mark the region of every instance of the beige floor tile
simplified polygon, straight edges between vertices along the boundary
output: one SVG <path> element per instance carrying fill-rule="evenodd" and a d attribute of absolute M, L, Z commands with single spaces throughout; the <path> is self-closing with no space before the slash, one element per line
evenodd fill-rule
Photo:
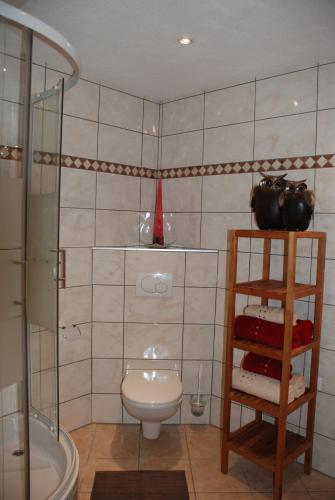
<path fill-rule="evenodd" d="M 221 433 L 218 429 L 216 432 L 200 433 L 195 432 L 191 432 L 186 434 L 189 452 L 191 459 L 220 459 L 221 453 Z"/>
<path fill-rule="evenodd" d="M 79 455 L 81 465 L 86 462 L 89 456 L 91 449 L 95 432 L 90 429 L 82 428 L 71 433 L 71 436 L 77 448 Z"/>
<path fill-rule="evenodd" d="M 334 500 L 335 496 L 334 497 L 334 492 L 328 492 L 322 491 L 324 492 L 310 492 L 310 495 L 313 500 Z"/>
<path fill-rule="evenodd" d="M 334 500 L 335 500 L 335 479 L 321 473 L 315 470 L 312 470 L 311 474 L 307 475 L 303 473 L 303 465 L 299 469 L 299 471 L 301 480 L 306 487 L 308 491 L 319 492 L 333 492 L 333 496 Z"/>
<path fill-rule="evenodd" d="M 189 461 L 181 461 L 176 463 L 172 460 L 161 460 L 154 459 L 150 460 L 140 461 L 139 468 L 141 470 L 184 470 L 187 482 L 189 492 L 194 492 L 194 487 L 192 474 L 191 467 Z"/>
<path fill-rule="evenodd" d="M 134 428 L 133 426 L 123 425 L 119 425 L 115 426 L 102 428 L 97 428 L 91 449 L 90 458 L 98 458 L 103 459 L 114 458 L 112 459 L 121 458 L 129 459 L 132 458 L 138 458 L 139 448 L 139 427 Z"/>
<path fill-rule="evenodd" d="M 249 493 L 207 493 L 203 494 L 201 493 L 197 493 L 197 500 L 253 500 L 254 498 L 253 494 Z"/>
<path fill-rule="evenodd" d="M 79 484 L 79 492 L 91 492 L 96 471 L 107 471 L 134 470 L 138 470 L 138 463 L 137 459 L 121 459 L 110 460 L 98 459 L 90 459 L 82 469 L 80 473 Z"/>
<path fill-rule="evenodd" d="M 282 500 L 311 500 L 311 498 L 308 492 L 304 492 L 288 492 L 283 494 L 282 496 Z M 254 493 L 253 496 L 254 500 L 273 500 L 273 494 L 270 492 L 264 492 L 262 493 Z"/>
<path fill-rule="evenodd" d="M 257 492 L 271 492 L 273 489 L 273 477 L 272 473 L 257 465 L 247 460 L 241 460 L 242 468 L 251 490 Z M 306 492 L 306 488 L 302 482 L 294 463 L 285 469 L 284 474 L 284 485 L 283 490 L 286 492 Z"/>
<path fill-rule="evenodd" d="M 215 493 L 226 492 L 224 493 L 250 492 L 250 489 L 245 478 L 240 462 L 237 460 L 230 460 L 229 474 L 222 474 L 219 460 L 191 460 L 191 464 L 194 483 L 196 493 L 203 493 L 210 492 Z"/>
<path fill-rule="evenodd" d="M 214 433 L 220 431 L 218 428 L 211 425 L 207 425 L 203 424 L 199 425 L 191 424 L 185 424 L 184 426 L 186 434 L 187 433 L 193 433 L 203 434 Z"/>
<path fill-rule="evenodd" d="M 162 431 L 158 439 L 154 440 L 149 440 L 141 436 L 140 445 L 140 457 L 142 461 L 149 459 L 160 459 L 171 460 L 176 462 L 188 460 L 188 451 L 186 441 L 186 434 L 180 433 L 174 431 L 162 430 Z"/>

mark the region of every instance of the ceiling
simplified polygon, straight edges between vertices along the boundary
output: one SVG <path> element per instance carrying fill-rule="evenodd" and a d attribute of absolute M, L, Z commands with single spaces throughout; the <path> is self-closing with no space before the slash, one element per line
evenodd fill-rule
<path fill-rule="evenodd" d="M 247 81 L 258 78 L 291 71 L 335 60 L 335 0 L 11 0 L 13 4 L 40 18 L 63 34 L 76 48 L 81 59 L 83 77 L 95 81 L 101 81 L 115 88 L 159 101 L 172 99 Z M 176 39 L 183 35 L 190 35 L 195 42 L 189 46 L 181 46 Z"/>

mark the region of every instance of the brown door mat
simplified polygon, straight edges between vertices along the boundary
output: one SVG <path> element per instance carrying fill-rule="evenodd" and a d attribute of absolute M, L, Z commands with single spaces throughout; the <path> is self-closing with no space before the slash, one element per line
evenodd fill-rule
<path fill-rule="evenodd" d="M 133 500 L 189 500 L 188 488 L 184 471 L 153 471 L 106 471 L 96 472 L 91 496 L 91 500 L 122 500 L 126 499 Z"/>

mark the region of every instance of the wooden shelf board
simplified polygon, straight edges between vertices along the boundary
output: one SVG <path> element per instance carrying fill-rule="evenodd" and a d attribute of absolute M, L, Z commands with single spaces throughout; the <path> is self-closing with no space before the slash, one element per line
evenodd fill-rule
<path fill-rule="evenodd" d="M 263 344 L 245 340 L 236 338 L 235 337 L 232 341 L 233 348 L 237 348 L 245 351 L 250 352 L 271 358 L 272 359 L 283 360 L 283 351 L 282 349 L 269 346 Z M 298 347 L 291 350 L 291 359 L 318 346 L 318 341 L 314 341 L 308 344 Z"/>
<path fill-rule="evenodd" d="M 271 471 L 275 471 L 276 461 L 277 437 L 277 429 L 275 425 L 263 420 L 254 425 L 248 425 L 241 429 L 237 434 L 233 434 L 226 443 L 229 449 L 263 467 Z M 286 440 L 285 465 L 287 465 L 309 448 L 311 444 L 305 437 L 290 431 L 286 431 Z"/>
<path fill-rule="evenodd" d="M 247 282 L 236 283 L 234 290 L 235 293 L 266 298 L 270 298 L 278 300 L 285 300 L 287 290 L 285 281 L 273 280 L 272 279 L 266 280 L 261 279 Z M 315 286 L 316 285 L 296 283 L 294 290 L 294 296 L 296 299 L 316 294 L 321 291 Z"/>
<path fill-rule="evenodd" d="M 229 398 L 234 401 L 235 401 L 259 411 L 266 413 L 275 417 L 279 417 L 280 406 L 279 405 L 249 394 L 235 389 L 232 389 L 229 394 Z M 295 400 L 287 406 L 287 414 L 290 414 L 305 403 L 313 398 L 315 394 L 314 392 L 307 389 L 303 395 Z"/>
<path fill-rule="evenodd" d="M 261 230 L 233 230 L 237 238 L 258 238 L 263 239 L 267 238 L 272 239 L 278 239 L 287 240 L 290 232 L 288 231 L 283 231 L 277 230 L 279 231 Z M 306 231 L 302 232 L 296 231 L 298 232 L 294 232 L 296 238 L 313 239 L 320 239 L 324 238 L 326 233 L 322 232 L 310 231 Z"/>

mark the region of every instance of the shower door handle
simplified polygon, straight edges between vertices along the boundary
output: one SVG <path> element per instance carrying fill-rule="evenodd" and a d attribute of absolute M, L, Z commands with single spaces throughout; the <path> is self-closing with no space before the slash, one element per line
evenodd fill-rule
<path fill-rule="evenodd" d="M 59 288 L 65 288 L 66 286 L 66 250 L 64 249 L 59 249 L 59 259 L 58 263 L 59 267 L 59 275 L 58 280 L 60 284 Z"/>

